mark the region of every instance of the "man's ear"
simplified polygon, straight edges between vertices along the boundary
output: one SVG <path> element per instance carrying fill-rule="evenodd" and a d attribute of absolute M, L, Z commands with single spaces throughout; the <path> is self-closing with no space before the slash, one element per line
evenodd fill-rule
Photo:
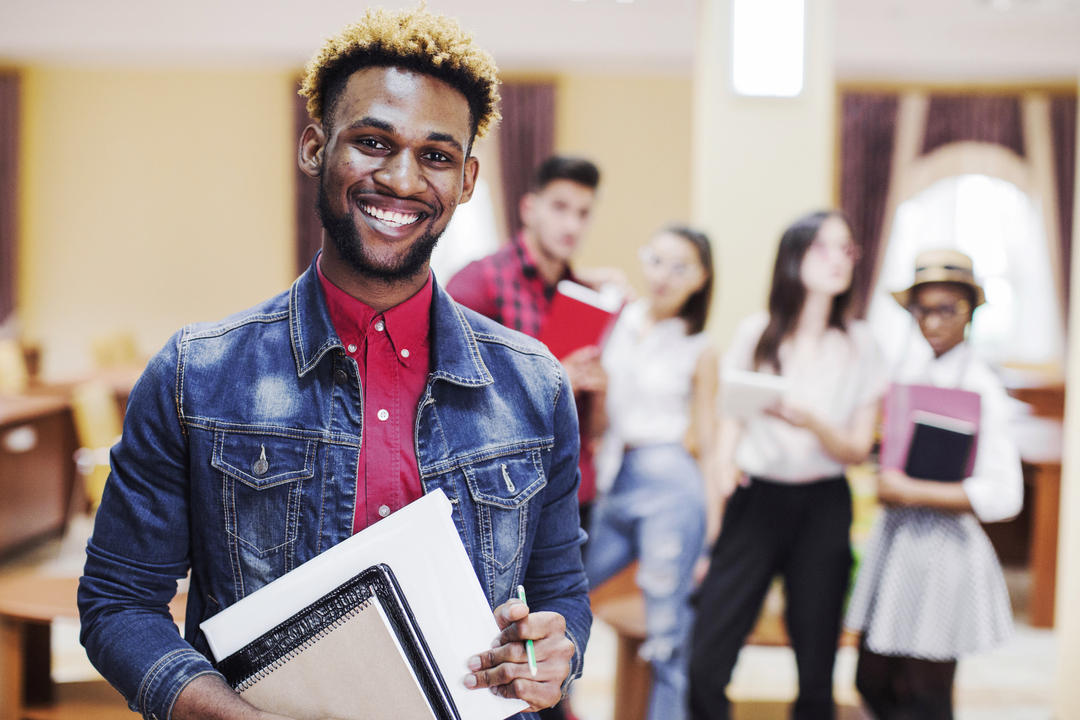
<path fill-rule="evenodd" d="M 535 193 L 531 191 L 523 194 L 519 202 L 519 214 L 523 225 L 528 226 L 531 221 L 532 213 L 537 197 Z"/>
<path fill-rule="evenodd" d="M 321 125 L 311 124 L 306 127 L 301 136 L 298 151 L 298 163 L 301 170 L 306 174 L 312 177 L 317 177 L 321 175 L 326 137 Z"/>
<path fill-rule="evenodd" d="M 479 169 L 479 161 L 475 156 L 471 156 L 464 162 L 462 192 L 458 204 L 463 204 L 469 201 L 474 193 Z"/>

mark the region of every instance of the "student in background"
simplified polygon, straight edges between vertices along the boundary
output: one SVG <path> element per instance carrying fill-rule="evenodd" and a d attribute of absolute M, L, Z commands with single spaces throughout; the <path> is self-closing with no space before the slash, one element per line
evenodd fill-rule
<path fill-rule="evenodd" d="M 624 309 L 605 346 L 602 362 L 608 375 L 607 414 L 610 422 L 598 463 L 598 483 L 601 489 L 586 555 L 586 571 L 591 587 L 597 587 L 637 558 L 641 561 L 636 580 L 645 597 L 647 638 L 639 654 L 651 664 L 653 681 L 648 716 L 650 720 L 686 718 L 687 638 L 693 621 L 689 600 L 693 582 L 693 568 L 701 552 L 705 533 L 705 487 L 696 457 L 712 441 L 719 356 L 704 333 L 714 281 L 711 248 L 705 234 L 677 226 L 656 234 L 641 252 L 649 294 Z"/>
<path fill-rule="evenodd" d="M 1010 602 L 997 556 L 979 523 L 1006 520 L 1016 515 L 1022 507 L 1023 488 L 1019 452 L 1007 431 L 1007 397 L 1001 382 L 964 339 L 975 308 L 984 302 L 983 290 L 975 281 L 970 257 L 951 250 L 932 250 L 918 255 L 914 285 L 893 295 L 912 314 L 929 345 L 909 349 L 896 372 L 897 382 L 963 389 L 980 394 L 981 406 L 973 475 L 959 482 L 941 482 L 912 478 L 898 470 L 882 469 L 878 481 L 878 498 L 885 507 L 872 534 L 849 607 L 845 624 L 862 634 L 855 682 L 867 705 L 880 720 L 915 718 L 930 720 L 951 720 L 953 684 L 958 657 L 987 651 L 1001 644 L 1013 632 Z"/>
<path fill-rule="evenodd" d="M 787 627 L 799 671 L 799 694 L 793 708 L 794 719 L 833 718 L 832 676 L 852 558 L 849 536 L 852 515 L 851 494 L 845 478 L 845 466 L 863 462 L 870 453 L 879 406 L 888 382 L 887 367 L 865 324 L 847 319 L 856 249 L 846 221 L 836 212 L 818 212 L 799 219 L 787 229 L 780 240 L 769 299 L 769 313 L 749 317 L 739 325 L 723 366 L 780 375 L 791 380 L 791 389 L 777 406 L 747 420 L 721 417 L 715 459 L 722 492 L 731 492 L 706 577 L 697 593 L 690 665 L 690 709 L 694 719 L 729 718 L 726 690 L 740 649 L 753 627 L 775 574 L 784 577 Z"/>
<path fill-rule="evenodd" d="M 491 255 L 469 264 L 450 279 L 445 288 L 456 301 L 504 325 L 533 337 L 539 336 L 560 280 L 571 280 L 596 289 L 610 282 L 626 287 L 625 275 L 615 268 L 594 268 L 576 273 L 569 264 L 587 230 L 600 181 L 600 171 L 590 160 L 554 155 L 543 162 L 537 172 L 532 189 L 521 198 L 520 209 L 523 227 L 504 247 Z M 581 420 L 581 483 L 579 493 L 582 524 L 587 527 L 588 513 L 595 494 L 595 472 L 592 460 L 594 442 L 603 430 L 602 407 L 606 378 L 600 363 L 600 348 L 589 346 L 574 352 L 561 360 L 568 373 Z"/>

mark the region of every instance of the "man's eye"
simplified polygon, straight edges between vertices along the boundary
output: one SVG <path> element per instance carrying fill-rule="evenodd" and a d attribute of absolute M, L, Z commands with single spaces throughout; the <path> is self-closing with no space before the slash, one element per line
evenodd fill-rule
<path fill-rule="evenodd" d="M 359 139 L 358 144 L 371 149 L 386 149 L 387 147 L 383 142 L 376 138 L 369 137 L 366 137 Z"/>
<path fill-rule="evenodd" d="M 447 155 L 441 152 L 436 151 L 432 151 L 427 154 L 428 159 L 434 162 L 442 163 L 451 162 L 451 158 Z"/>

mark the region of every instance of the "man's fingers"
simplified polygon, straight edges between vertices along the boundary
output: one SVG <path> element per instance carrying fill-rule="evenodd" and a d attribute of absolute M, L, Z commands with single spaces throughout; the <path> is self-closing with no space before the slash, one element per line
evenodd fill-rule
<path fill-rule="evenodd" d="M 527 663 L 527 654 L 524 643 L 516 642 L 493 648 L 469 659 L 468 664 L 470 671 L 479 671 L 495 667 L 503 663 Z"/>
<path fill-rule="evenodd" d="M 503 630 L 514 623 L 523 619 L 529 614 L 529 609 L 527 605 L 516 598 L 512 598 L 495 609 L 494 614 L 499 629 Z M 493 646 L 497 645 L 498 643 L 493 644 Z"/>

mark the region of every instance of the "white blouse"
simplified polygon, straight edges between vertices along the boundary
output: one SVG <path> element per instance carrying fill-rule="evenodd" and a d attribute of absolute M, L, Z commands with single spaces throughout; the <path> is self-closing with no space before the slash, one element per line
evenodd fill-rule
<path fill-rule="evenodd" d="M 985 523 L 1006 520 L 1020 513 L 1023 501 L 1023 483 L 1019 451 L 1009 432 L 1009 399 L 1001 381 L 965 341 L 937 359 L 927 344 L 912 344 L 895 373 L 896 382 L 908 384 L 923 384 L 962 389 L 979 393 L 981 400 L 980 421 L 973 475 L 963 481 L 963 487 L 976 516 Z"/>
<path fill-rule="evenodd" d="M 647 321 L 648 300 L 640 299 L 623 310 L 605 345 L 601 361 L 608 376 L 606 408 L 609 423 L 601 453 L 597 460 L 598 487 L 601 491 L 609 489 L 621 461 L 622 449 L 628 445 L 682 443 L 690 426 L 694 375 L 699 357 L 710 341 L 705 332 L 687 336 L 687 322 L 679 317 L 657 322 L 643 334 Z"/>
<path fill-rule="evenodd" d="M 846 332 L 830 327 L 822 337 L 815 358 L 782 358 L 782 376 L 791 380 L 791 388 L 783 398 L 785 404 L 812 412 L 818 417 L 842 429 L 849 426 L 857 409 L 882 398 L 889 385 L 888 367 L 865 322 L 851 321 Z M 762 413 L 745 420 L 735 456 L 735 464 L 747 474 L 790 483 L 808 482 L 844 474 L 845 465 L 828 455 L 815 435 L 809 430 L 793 426 L 783 420 Z M 753 354 L 769 319 L 768 313 L 759 313 L 748 317 L 739 324 L 732 342 L 723 359 L 724 369 L 754 371 Z"/>

